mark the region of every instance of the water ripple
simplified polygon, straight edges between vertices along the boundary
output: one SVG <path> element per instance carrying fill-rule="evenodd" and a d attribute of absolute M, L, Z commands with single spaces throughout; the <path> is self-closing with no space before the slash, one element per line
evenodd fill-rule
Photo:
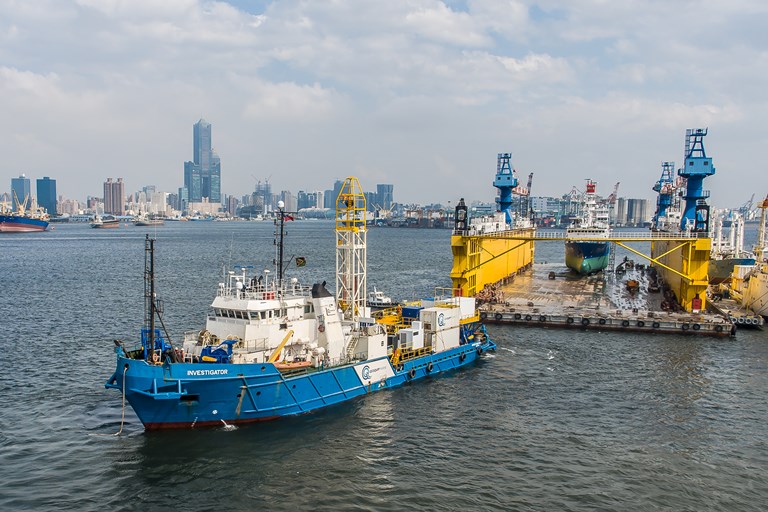
<path fill-rule="evenodd" d="M 82 226 L 62 226 L 53 232 L 22 238 L 7 237 L 0 259 L 4 269 L 0 316 L 15 319 L 0 341 L 0 447 L 1 510 L 328 510 L 400 511 L 405 510 L 761 510 L 768 494 L 768 401 L 768 346 L 765 332 L 740 332 L 736 341 L 698 340 L 681 336 L 648 336 L 495 326 L 489 330 L 499 346 L 497 353 L 463 370 L 369 396 L 310 415 L 246 427 L 146 434 L 129 407 L 121 436 L 114 436 L 122 421 L 120 394 L 102 388 L 113 368 L 112 338 L 134 340 L 142 319 L 143 234 L 129 228 L 102 238 Z M 272 256 L 270 223 L 189 223 L 158 230 L 158 273 L 170 327 L 174 337 L 203 321 L 221 266 L 229 261 L 268 261 Z M 401 298 L 420 298 L 449 283 L 450 249 L 448 231 L 380 229 L 369 233 L 369 282 Z M 335 263 L 330 223 L 295 223 L 290 254 L 308 254 L 309 266 L 298 271 L 302 280 L 328 279 Z M 561 246 L 549 253 L 546 244 L 536 253 L 545 259 L 561 258 Z"/>

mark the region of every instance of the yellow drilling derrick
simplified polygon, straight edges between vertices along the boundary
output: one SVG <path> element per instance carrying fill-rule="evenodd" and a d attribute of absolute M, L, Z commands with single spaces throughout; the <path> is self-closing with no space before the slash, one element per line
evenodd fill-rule
<path fill-rule="evenodd" d="M 365 309 L 367 294 L 366 261 L 367 256 L 366 241 L 367 232 L 366 223 L 367 210 L 365 196 L 357 178 L 347 176 L 336 199 L 336 236 L 337 240 L 336 257 L 336 290 L 338 303 L 346 320 L 355 320 L 362 315 Z"/>

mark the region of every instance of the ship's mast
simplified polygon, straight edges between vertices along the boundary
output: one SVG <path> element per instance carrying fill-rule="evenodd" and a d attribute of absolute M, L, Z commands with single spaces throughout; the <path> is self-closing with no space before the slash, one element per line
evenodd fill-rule
<path fill-rule="evenodd" d="M 148 329 L 147 336 L 147 346 L 144 348 L 148 350 L 149 360 L 152 360 L 155 352 L 155 300 L 154 257 L 154 240 L 147 234 L 145 240 L 145 325 Z"/>
<path fill-rule="evenodd" d="M 367 212 L 365 196 L 356 177 L 347 177 L 341 188 L 336 201 L 336 288 L 337 300 L 345 319 L 353 321 L 363 315 L 367 293 L 366 263 L 367 259 L 367 239 L 366 216 Z"/>
<path fill-rule="evenodd" d="M 276 252 L 277 282 L 277 292 L 282 293 L 283 289 L 284 259 L 284 224 L 286 220 L 290 220 L 292 219 L 284 210 L 285 203 L 281 200 L 277 202 L 278 210 L 278 217 L 275 221 L 276 227 Z"/>

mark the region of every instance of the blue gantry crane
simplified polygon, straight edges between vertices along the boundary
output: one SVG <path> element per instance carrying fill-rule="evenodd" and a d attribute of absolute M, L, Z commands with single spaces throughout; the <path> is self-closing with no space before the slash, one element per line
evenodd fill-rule
<path fill-rule="evenodd" d="M 710 194 L 709 191 L 703 190 L 703 179 L 716 173 L 712 163 L 712 159 L 707 157 L 702 140 L 707 134 L 707 129 L 686 129 L 685 158 L 683 168 L 678 170 L 678 175 L 686 179 L 686 189 L 684 197 L 686 202 L 681 221 L 681 229 L 685 230 L 689 227 L 695 232 L 707 232 L 709 225 L 709 206 L 705 203 Z"/>
<path fill-rule="evenodd" d="M 662 171 L 660 179 L 654 184 L 653 188 L 658 194 L 656 211 L 652 221 L 655 228 L 659 229 L 659 219 L 667 218 L 668 210 L 674 205 L 676 193 L 674 171 L 674 162 L 662 162 Z"/>
<path fill-rule="evenodd" d="M 497 159 L 497 170 L 493 184 L 493 186 L 499 189 L 499 196 L 496 200 L 498 204 L 498 211 L 504 212 L 507 224 L 512 225 L 513 221 L 511 209 L 512 201 L 513 189 L 518 186 L 518 179 L 515 175 L 511 166 L 511 153 L 499 153 Z"/>

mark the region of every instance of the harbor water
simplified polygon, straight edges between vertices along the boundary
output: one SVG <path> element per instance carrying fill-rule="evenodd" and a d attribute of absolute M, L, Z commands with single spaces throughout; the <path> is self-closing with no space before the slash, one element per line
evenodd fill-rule
<path fill-rule="evenodd" d="M 200 329 L 224 270 L 238 264 L 271 269 L 274 227 L 268 222 L 170 222 L 158 227 L 94 230 L 83 224 L 57 225 L 49 232 L 1 236 L 0 434 L 0 510 L 152 511 L 157 510 L 587 510 L 763 510 L 768 499 L 768 332 L 742 330 L 732 339 L 489 326 L 499 350 L 467 369 L 377 393 L 312 414 L 252 426 L 146 433 L 128 406 L 121 436 L 121 396 L 102 385 L 114 370 L 113 339 L 135 342 L 143 319 L 144 234 L 156 236 L 156 271 L 166 326 L 175 341 L 187 330 Z M 450 231 L 374 227 L 368 234 L 368 284 L 400 300 L 432 296 L 436 286 L 450 286 Z M 306 256 L 307 266 L 288 265 L 287 275 L 306 283 L 325 280 L 334 288 L 334 237 L 332 221 L 297 221 L 288 224 L 287 256 Z M 554 262 L 563 260 L 563 243 L 537 243 L 536 260 Z"/>

